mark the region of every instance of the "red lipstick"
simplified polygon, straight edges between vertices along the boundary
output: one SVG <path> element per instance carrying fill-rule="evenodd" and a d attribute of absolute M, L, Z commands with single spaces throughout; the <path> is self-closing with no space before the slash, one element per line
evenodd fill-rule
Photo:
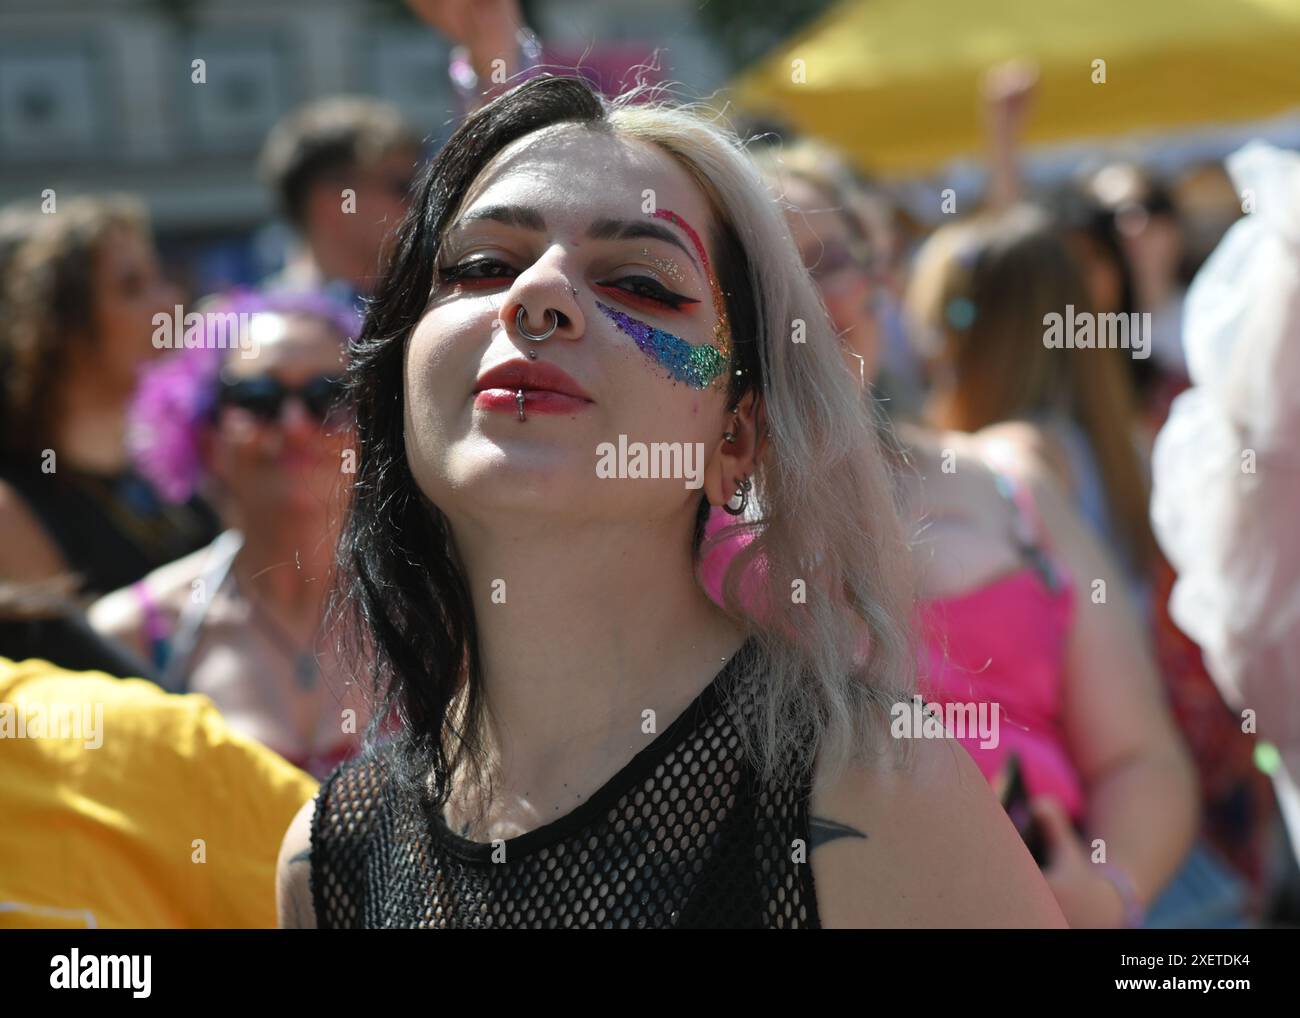
<path fill-rule="evenodd" d="M 525 413 L 540 414 L 571 414 L 591 405 L 593 401 L 576 381 L 561 369 L 544 362 L 513 360 L 490 369 L 479 378 L 474 387 L 474 404 L 476 408 L 514 413 L 519 411 L 518 394 L 523 391 Z"/>

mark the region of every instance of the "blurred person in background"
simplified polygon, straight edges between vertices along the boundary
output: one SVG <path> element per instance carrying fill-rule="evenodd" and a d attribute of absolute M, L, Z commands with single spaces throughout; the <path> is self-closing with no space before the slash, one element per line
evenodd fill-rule
<path fill-rule="evenodd" d="M 183 350 L 158 363 L 143 379 L 132 410 L 132 442 L 140 467 L 170 499 L 182 500 L 199 487 L 211 494 L 229 528 L 207 547 L 154 571 L 135 584 L 106 596 L 89 610 L 93 626 L 154 664 L 165 689 L 208 694 L 234 729 L 259 740 L 308 772 L 322 775 L 354 751 L 367 717 L 354 685 L 348 682 L 322 629 L 323 606 L 340 519 L 350 485 L 351 429 L 341 387 L 346 342 L 358 327 L 355 313 L 321 294 L 288 292 L 270 295 L 236 294 L 215 300 L 211 313 L 246 313 L 256 339 L 256 356 L 214 349 Z"/>
<path fill-rule="evenodd" d="M 1185 288 L 1180 274 L 1185 254 L 1184 238 L 1181 217 L 1170 189 L 1153 175 L 1130 163 L 1114 163 L 1094 173 L 1085 185 L 1088 192 L 1114 216 L 1132 274 L 1136 311 L 1152 314 L 1152 338 L 1151 367 L 1156 369 L 1154 376 L 1146 381 L 1143 396 L 1149 398 L 1151 389 L 1168 379 L 1185 387 L 1187 368 L 1182 343 L 1182 311 Z"/>
<path fill-rule="evenodd" d="M 934 427 L 974 433 L 998 424 L 1001 438 L 1022 448 L 1026 455 L 1051 469 L 1071 494 L 1082 516 L 1118 558 L 1133 596 L 1145 612 L 1149 591 L 1149 570 L 1154 544 L 1147 518 L 1147 485 L 1136 443 L 1134 393 L 1122 360 L 1130 351 L 1118 349 L 1057 350 L 1045 345 L 1046 315 L 1092 311 L 1088 293 L 1078 269 L 1047 215 L 1034 207 L 1022 205 L 1002 212 L 981 215 L 937 229 L 918 254 L 906 298 L 919 349 L 926 359 L 930 384 L 924 419 Z"/>
<path fill-rule="evenodd" d="M 1151 312 L 1151 357 L 1122 359 L 1133 387 L 1135 439 L 1145 480 L 1156 436 L 1169 414 L 1170 402 L 1189 384 L 1180 361 L 1181 287 L 1241 210 L 1241 199 L 1219 166 L 1199 166 L 1182 176 L 1176 196 L 1130 164 L 1116 164 L 1107 170 L 1060 188 L 1046 199 L 1061 237 L 1078 265 L 1093 311 L 1099 315 Z M 1198 646 L 1170 617 L 1169 595 L 1177 579 L 1170 564 L 1152 545 L 1149 574 L 1149 631 L 1170 709 L 1193 754 L 1198 773 L 1205 843 L 1188 866 L 1182 881 L 1199 880 L 1201 902 L 1185 914 L 1198 923 L 1225 922 L 1240 914 L 1264 915 L 1273 892 L 1271 832 L 1277 819 L 1270 783 L 1255 765 L 1256 738 L 1245 734 L 1214 685 Z M 1037 88 L 1037 69 L 1022 60 L 993 67 L 983 81 L 984 106 L 989 135 L 989 208 L 1004 213 L 1022 199 L 1022 140 Z M 1142 590 L 1142 578 L 1131 577 L 1135 594 Z M 1141 259 L 1141 288 L 1132 260 Z"/>
<path fill-rule="evenodd" d="M 996 745 L 983 747 L 975 734 L 960 739 L 992 786 L 1002 791 L 1013 756 L 1022 770 L 1040 833 L 1047 843 L 1044 874 L 1071 926 L 1115 926 L 1138 923 L 1149 906 L 1154 920 L 1164 913 L 1160 895 L 1191 845 L 1195 808 L 1191 765 L 1171 724 L 1146 647 L 1121 594 L 1106 613 L 1080 610 L 1087 597 L 1086 577 L 1113 576 L 1113 565 L 1038 462 L 988 465 L 994 454 L 981 437 L 906 426 L 896 456 L 918 573 L 921 687 L 928 700 L 997 703 L 1007 716 Z M 868 393 L 879 364 L 878 331 L 853 325 L 862 303 L 841 298 L 869 290 L 875 229 L 858 214 L 850 177 L 836 173 L 824 147 L 801 143 L 784 152 L 765 150 L 756 158 L 772 189 L 785 206 L 789 227 L 840 337 L 847 367 Z M 714 600 L 726 604 L 723 573 L 749 538 L 744 531 L 730 536 L 726 512 L 714 510 L 706 530 L 710 542 L 702 556 L 700 579 Z M 1108 843 L 1108 865 L 1094 865 L 1084 832 Z M 809 149 L 820 153 L 814 165 L 803 156 Z"/>
<path fill-rule="evenodd" d="M 299 244 L 280 273 L 264 282 L 267 288 L 327 289 L 344 302 L 354 303 L 370 294 L 385 259 L 391 237 L 404 216 L 421 151 L 421 139 L 396 108 L 371 98 L 344 96 L 320 100 L 289 115 L 271 130 L 262 153 L 260 168 L 265 181 L 275 194 L 281 213 L 298 234 Z"/>
<path fill-rule="evenodd" d="M 266 928 L 275 924 L 274 867 L 282 831 L 299 808 L 315 794 L 317 781 L 228 725 L 205 697 L 172 695 L 141 679 L 58 667 L 45 660 L 16 660 L 0 655 L 0 697 L 12 726 L 0 745 L 0 928 Z"/>
<path fill-rule="evenodd" d="M 40 214 L 25 203 L 13 203 L 0 209 L 0 300 L 4 293 L 3 280 L 7 278 L 12 261 L 22 243 L 26 241 L 35 230 Z"/>
<path fill-rule="evenodd" d="M 1182 299 L 1188 259 L 1209 233 L 1226 229 L 1222 191 L 1207 172 L 1188 182 L 1186 193 L 1197 211 L 1190 253 L 1183 218 L 1172 191 L 1151 174 L 1130 163 L 1114 162 L 1060 190 L 1046 201 L 1079 265 L 1096 314 L 1151 313 L 1151 355 L 1124 364 L 1134 386 L 1135 411 L 1144 430 L 1138 437 L 1145 456 L 1175 394 L 1187 385 L 1181 342 Z M 1023 178 L 1023 137 L 1035 104 L 1038 87 L 1038 68 L 1031 60 L 1010 60 L 990 68 L 981 81 L 981 96 L 986 130 L 989 177 L 985 205 L 991 213 L 1001 214 L 1026 200 Z"/>
<path fill-rule="evenodd" d="M 899 303 L 895 298 L 897 254 L 893 210 L 883 193 L 863 179 L 832 147 L 808 138 L 786 145 L 770 144 L 749 148 L 760 165 L 791 184 L 801 220 L 791 227 L 841 341 L 849 368 L 864 386 L 869 379 L 877 397 L 886 403 L 892 417 L 907 417 L 918 409 L 921 394 L 912 367 L 914 351 L 897 349 L 899 341 L 906 343 Z"/>
<path fill-rule="evenodd" d="M 214 514 L 199 498 L 169 505 L 130 465 L 125 441 L 126 411 L 139 368 L 160 353 L 153 343 L 158 313 L 172 314 L 180 295 L 161 273 L 143 210 L 131 199 L 66 199 L 53 214 L 33 216 L 30 233 L 13 250 L 1 285 L 0 358 L 4 388 L 0 403 L 0 528 L 7 537 L 0 547 L 0 578 L 27 582 L 74 572 L 86 593 L 101 593 L 125 584 L 211 540 L 218 526 Z"/>

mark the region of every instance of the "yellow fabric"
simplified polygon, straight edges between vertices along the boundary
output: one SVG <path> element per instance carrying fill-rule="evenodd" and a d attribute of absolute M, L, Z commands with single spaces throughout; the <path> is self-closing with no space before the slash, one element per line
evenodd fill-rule
<path fill-rule="evenodd" d="M 68 672 L 44 660 L 13 661 L 0 657 L 0 927 L 250 928 L 275 926 L 274 873 L 279 845 L 294 814 L 317 790 L 317 782 L 269 749 L 229 729 L 207 696 L 169 694 L 145 680 L 115 678 L 99 672 Z M 74 730 L 83 738 L 15 737 L 14 720 L 52 714 L 59 704 L 102 709 L 101 746 L 87 749 L 94 736 L 89 726 Z"/>
<path fill-rule="evenodd" d="M 1039 93 L 1026 137 L 1030 144 L 1263 118 L 1300 106 L 1300 1 L 1291 0 L 846 0 L 738 79 L 732 97 L 742 112 L 777 114 L 801 130 L 842 146 L 864 169 L 888 174 L 930 169 L 957 156 L 981 153 L 984 142 L 978 95 L 978 77 L 991 66 L 1010 57 L 1029 57 L 1040 64 Z M 1106 83 L 1093 84 L 1093 60 L 1105 60 Z"/>

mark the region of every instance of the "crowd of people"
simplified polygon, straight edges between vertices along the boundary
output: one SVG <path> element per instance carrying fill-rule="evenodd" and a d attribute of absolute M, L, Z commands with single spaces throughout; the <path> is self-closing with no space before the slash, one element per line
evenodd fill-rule
<path fill-rule="evenodd" d="M 14 723 L 74 706 L 103 712 L 103 741 L 0 738 L 0 923 L 271 926 L 315 925 L 1025 925 L 1211 927 L 1286 924 L 1297 920 L 1295 768 L 1296 657 L 1276 602 L 1294 598 L 1300 578 L 1282 500 L 1296 491 L 1294 453 L 1227 427 L 1217 474 L 1184 450 L 1213 374 L 1184 339 L 1228 307 L 1213 248 L 1241 215 L 1235 183 L 1215 168 L 1172 180 L 1117 162 L 1042 194 L 1022 183 L 1020 141 L 1034 88 L 1021 69 L 988 77 L 989 187 L 978 209 L 925 222 L 826 143 L 772 123 L 727 125 L 648 88 L 604 98 L 580 79 L 545 69 L 512 3 L 477 21 L 451 4 L 411 4 L 460 45 L 451 71 L 466 101 L 462 123 L 436 152 L 386 104 L 341 96 L 293 113 L 266 140 L 261 170 L 301 244 L 277 274 L 246 290 L 182 295 L 160 261 L 142 202 L 123 195 L 61 199 L 55 215 L 17 205 L 0 213 L 0 696 Z M 703 483 L 597 476 L 590 450 L 619 436 L 705 449 Z M 1265 596 L 1207 607 L 1178 584 L 1236 590 L 1188 531 L 1228 562 L 1245 532 L 1278 567 Z M 1045 323 L 1064 314 L 1131 321 L 1147 347 L 1052 346 Z M 1232 343 L 1300 333 L 1300 311 L 1275 289 L 1273 319 L 1237 326 Z M 156 322 L 195 299 L 195 340 L 160 350 Z M 1235 407 L 1268 404 L 1289 369 L 1242 382 Z M 916 727 L 948 713 L 936 738 L 898 736 L 899 706 L 916 704 Z M 1223 650 L 1270 633 L 1268 672 Z M 1224 506 L 1244 475 L 1262 533 Z M 1300 229 L 1281 199 L 1267 212 L 1286 251 Z M 1200 497 L 1222 508 L 1216 534 L 1194 531 Z M 508 79 L 483 90 L 492 53 L 510 52 Z M 1297 419 L 1294 386 L 1268 422 Z M 1271 151 L 1273 174 L 1300 171 Z M 221 342 L 231 320 L 247 344 Z M 993 728 L 950 725 L 978 714 Z"/>

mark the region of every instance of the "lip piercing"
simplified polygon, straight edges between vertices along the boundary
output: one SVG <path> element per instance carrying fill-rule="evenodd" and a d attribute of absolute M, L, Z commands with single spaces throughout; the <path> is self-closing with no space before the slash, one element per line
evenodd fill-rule
<path fill-rule="evenodd" d="M 520 334 L 525 338 L 531 341 L 538 342 L 545 340 L 558 328 L 558 314 L 551 308 L 547 309 L 546 314 L 551 318 L 551 324 L 543 333 L 532 333 L 528 331 L 525 322 L 527 311 L 521 303 L 516 314 L 516 326 Z"/>
<path fill-rule="evenodd" d="M 525 420 L 525 397 L 524 390 L 518 389 L 516 396 L 516 401 L 518 409 L 518 418 L 521 422 Z"/>

